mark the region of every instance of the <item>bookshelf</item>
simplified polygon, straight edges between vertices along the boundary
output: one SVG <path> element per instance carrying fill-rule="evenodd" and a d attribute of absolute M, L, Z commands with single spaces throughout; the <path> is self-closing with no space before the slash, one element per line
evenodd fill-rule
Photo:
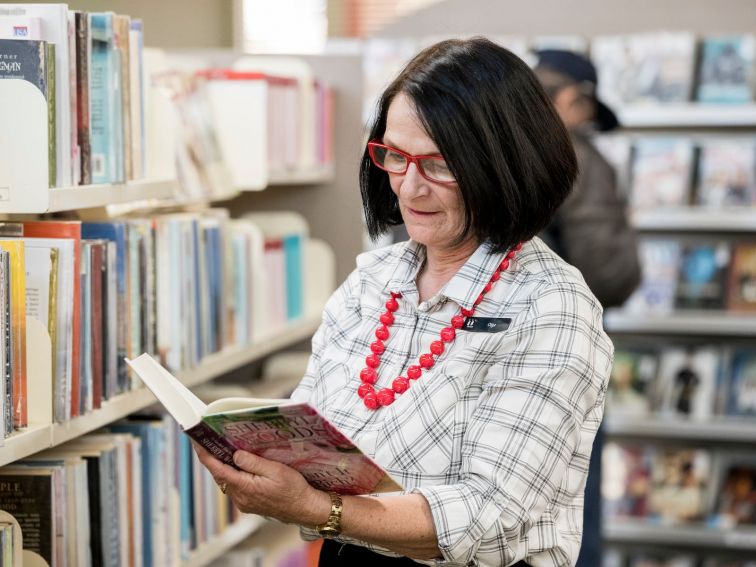
<path fill-rule="evenodd" d="M 684 104 L 647 105 L 621 108 L 617 112 L 619 120 L 623 127 L 628 129 L 643 128 L 663 129 L 668 128 L 705 128 L 756 127 L 756 105 L 752 104 L 745 105 L 741 104 L 720 105 L 710 104 L 688 103 Z"/>
<path fill-rule="evenodd" d="M 635 228 L 640 231 L 669 232 L 678 231 L 682 232 L 743 233 L 751 233 L 756 232 L 756 210 L 745 208 L 734 208 L 722 210 L 699 207 L 680 207 L 673 208 L 639 212 L 634 215 L 631 220 Z"/>
<path fill-rule="evenodd" d="M 15 434 L 5 440 L 5 445 L 0 448 L 0 467 L 48 448 L 60 445 L 84 434 L 89 433 L 147 407 L 155 403 L 155 397 L 145 388 L 140 388 L 104 401 L 100 409 L 65 423 L 30 427 Z M 197 386 L 227 373 L 232 370 L 261 359 L 272 353 L 305 340 L 314 333 L 320 322 L 319 316 L 311 316 L 287 327 L 247 347 L 230 349 L 208 356 L 198 367 L 176 374 L 184 383 L 191 387 Z M 275 386 L 271 385 L 268 390 L 275 390 Z"/>
<path fill-rule="evenodd" d="M 679 526 L 669 526 L 636 521 L 617 521 L 604 526 L 604 535 L 607 541 L 614 543 L 638 543 L 662 545 L 670 547 L 690 549 L 716 549 L 737 551 L 751 554 L 756 553 L 756 529 L 734 528 L 726 530 L 713 528 L 703 525 Z"/>
<path fill-rule="evenodd" d="M 751 420 L 730 418 L 720 416 L 714 417 L 706 421 L 700 421 L 677 419 L 666 419 L 658 417 L 630 418 L 615 416 L 608 414 L 604 421 L 605 433 L 612 437 L 622 437 L 638 439 L 657 439 L 714 443 L 737 443 L 756 444 L 756 428 Z"/>
<path fill-rule="evenodd" d="M 608 333 L 701 336 L 710 336 L 725 337 L 732 336 L 751 337 L 756 335 L 756 317 L 746 314 L 711 311 L 679 311 L 668 314 L 627 313 L 616 309 L 609 309 L 605 314 L 605 328 Z"/>
<path fill-rule="evenodd" d="M 268 186 L 283 186 L 312 185 L 328 183 L 334 181 L 335 171 L 333 166 L 326 166 L 322 167 L 314 167 L 309 169 L 287 170 L 274 170 L 269 172 L 268 181 Z"/>
<path fill-rule="evenodd" d="M 239 520 L 235 522 L 217 536 L 191 552 L 187 560 L 182 562 L 182 567 L 201 567 L 210 563 L 240 543 L 248 537 L 256 532 L 268 522 L 260 516 L 246 515 Z"/>

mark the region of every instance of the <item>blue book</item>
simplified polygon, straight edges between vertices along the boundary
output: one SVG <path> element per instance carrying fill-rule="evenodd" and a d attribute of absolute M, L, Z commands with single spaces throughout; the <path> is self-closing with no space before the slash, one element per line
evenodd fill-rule
<path fill-rule="evenodd" d="M 90 107 L 91 153 L 92 183 L 110 183 L 116 180 L 115 140 L 114 103 L 115 93 L 113 80 L 115 63 L 114 59 L 113 30 L 113 19 L 111 13 L 89 13 L 91 48 L 89 97 Z"/>
<path fill-rule="evenodd" d="M 82 239 L 101 239 L 114 242 L 116 246 L 117 300 L 118 323 L 117 334 L 118 370 L 118 393 L 127 391 L 129 383 L 129 374 L 124 358 L 128 356 L 128 287 L 126 263 L 127 246 L 126 227 L 123 222 L 109 222 L 105 223 L 81 223 Z"/>
<path fill-rule="evenodd" d="M 191 363 L 196 364 L 205 356 L 203 347 L 202 330 L 201 302 L 199 295 L 199 283 L 202 276 L 199 255 L 200 244 L 199 243 L 199 235 L 200 229 L 198 219 L 191 220 L 191 244 L 192 252 L 189 257 L 193 259 L 192 266 L 193 270 L 190 277 L 191 282 L 190 286 L 192 291 L 190 306 L 194 306 L 195 344 L 195 356 Z"/>
<path fill-rule="evenodd" d="M 752 85 L 755 77 L 754 58 L 756 54 L 755 40 L 753 36 L 730 36 L 708 37 L 702 41 L 696 100 L 703 103 L 743 104 L 751 102 L 753 98 Z"/>
<path fill-rule="evenodd" d="M 302 237 L 298 234 L 292 234 L 283 237 L 283 244 L 285 261 L 286 287 L 287 319 L 291 321 L 300 318 L 303 313 L 302 264 Z"/>
<path fill-rule="evenodd" d="M 738 350 L 733 354 L 727 400 L 727 413 L 730 415 L 756 417 L 756 350 Z"/>
<path fill-rule="evenodd" d="M 184 435 L 178 436 L 179 448 L 179 484 L 180 506 L 180 540 L 181 560 L 187 560 L 192 546 L 193 505 L 192 476 L 192 454 L 193 454 L 190 437 Z"/>
<path fill-rule="evenodd" d="M 248 315 L 249 311 L 248 302 L 249 285 L 247 277 L 248 272 L 247 257 L 247 241 L 242 237 L 235 237 L 232 242 L 233 253 L 234 257 L 233 269 L 234 279 L 234 315 L 235 331 L 234 329 L 235 341 L 238 344 L 247 344 L 249 341 L 249 328 Z"/>

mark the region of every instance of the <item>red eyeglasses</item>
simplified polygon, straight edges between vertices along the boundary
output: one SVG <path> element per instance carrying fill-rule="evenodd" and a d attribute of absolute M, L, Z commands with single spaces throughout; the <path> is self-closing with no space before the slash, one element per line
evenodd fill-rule
<path fill-rule="evenodd" d="M 427 180 L 442 184 L 451 184 L 456 182 L 443 157 L 436 155 L 412 155 L 390 146 L 383 144 L 377 140 L 368 141 L 368 150 L 372 161 L 375 166 L 389 173 L 402 175 L 406 173 L 411 163 L 415 164 L 420 174 Z"/>

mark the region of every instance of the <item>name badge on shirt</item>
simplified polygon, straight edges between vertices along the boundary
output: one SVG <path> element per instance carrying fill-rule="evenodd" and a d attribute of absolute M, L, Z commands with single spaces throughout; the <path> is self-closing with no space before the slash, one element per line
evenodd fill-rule
<path fill-rule="evenodd" d="M 473 332 L 478 332 L 495 333 L 505 331 L 509 328 L 512 320 L 511 318 L 496 318 L 474 317 L 467 317 L 461 330 Z"/>

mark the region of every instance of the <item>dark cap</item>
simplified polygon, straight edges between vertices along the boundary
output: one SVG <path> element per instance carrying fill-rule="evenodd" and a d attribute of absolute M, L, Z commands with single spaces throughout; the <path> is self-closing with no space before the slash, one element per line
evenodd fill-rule
<path fill-rule="evenodd" d="M 537 65 L 547 67 L 568 77 L 578 84 L 586 86 L 586 94 L 595 100 L 596 106 L 596 120 L 599 130 L 604 131 L 613 130 L 619 126 L 619 122 L 614 112 L 596 96 L 598 81 L 597 73 L 593 64 L 587 57 L 571 51 L 552 49 L 536 51 Z"/>

